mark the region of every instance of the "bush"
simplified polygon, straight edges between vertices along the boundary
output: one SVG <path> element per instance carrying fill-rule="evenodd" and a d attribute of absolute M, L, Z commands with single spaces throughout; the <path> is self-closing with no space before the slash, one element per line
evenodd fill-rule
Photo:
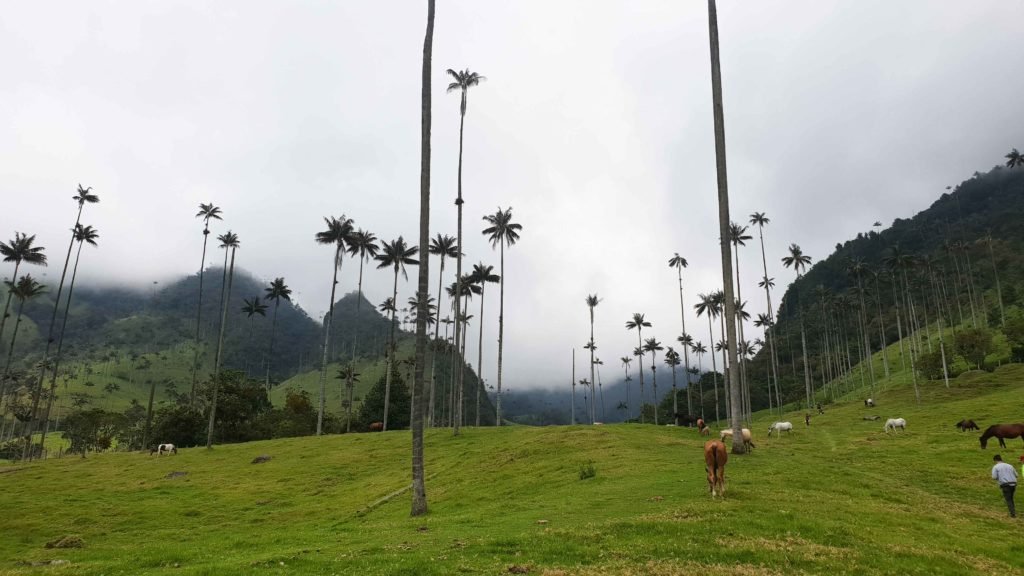
<path fill-rule="evenodd" d="M 388 430 L 408 428 L 409 424 L 411 405 L 409 393 L 404 381 L 398 371 L 393 368 L 392 372 L 388 416 Z M 366 395 L 359 413 L 360 427 L 366 429 L 371 423 L 383 421 L 386 378 L 383 374 Z"/>
<path fill-rule="evenodd" d="M 582 480 L 595 477 L 596 475 L 596 470 L 593 461 L 589 461 L 586 463 L 580 465 L 579 474 L 579 479 Z"/>

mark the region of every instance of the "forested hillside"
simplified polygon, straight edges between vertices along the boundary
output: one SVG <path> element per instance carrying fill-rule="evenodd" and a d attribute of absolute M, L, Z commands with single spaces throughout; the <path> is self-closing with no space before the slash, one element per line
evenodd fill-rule
<path fill-rule="evenodd" d="M 906 358 L 886 355 L 876 369 L 864 370 L 866 380 L 879 379 L 898 369 L 911 369 L 915 377 L 942 379 L 942 360 L 949 376 L 970 368 L 992 368 L 1007 361 L 1024 362 L 1024 322 L 1022 282 L 1024 278 L 1024 169 L 997 167 L 986 173 L 978 173 L 945 193 L 927 209 L 908 219 L 897 219 L 890 228 L 881 229 L 880 225 L 836 246 L 834 253 L 816 262 L 785 291 L 771 335 L 774 339 L 783 401 L 803 400 L 805 393 L 804 365 L 800 325 L 801 313 L 805 331 L 810 382 L 814 390 L 854 370 L 865 355 L 865 345 L 871 354 L 914 333 L 918 337 L 906 340 Z M 762 383 L 771 369 L 771 347 L 765 344 L 747 368 Z M 752 386 L 755 407 L 767 406 L 766 386 Z M 940 347 L 934 340 L 942 327 L 945 338 Z M 775 278 L 777 284 L 786 284 L 788 279 Z"/>

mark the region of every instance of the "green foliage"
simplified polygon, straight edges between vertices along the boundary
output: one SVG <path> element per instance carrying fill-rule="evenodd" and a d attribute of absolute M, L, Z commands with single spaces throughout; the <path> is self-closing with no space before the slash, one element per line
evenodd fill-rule
<path fill-rule="evenodd" d="M 992 333 L 988 330 L 983 328 L 966 328 L 957 333 L 954 340 L 957 353 L 964 357 L 969 362 L 975 365 L 978 369 L 982 368 L 986 357 L 992 350 L 994 345 Z"/>
<path fill-rule="evenodd" d="M 935 350 L 932 352 L 923 352 L 917 359 L 916 367 L 925 377 L 931 380 L 937 380 L 943 378 L 943 368 L 941 350 Z"/>
<path fill-rule="evenodd" d="M 205 444 L 207 427 L 208 422 L 202 413 L 185 405 L 173 405 L 162 408 L 155 413 L 150 440 L 151 446 L 143 448 L 150 448 L 161 443 L 172 443 L 180 447 L 200 446 Z"/>
<path fill-rule="evenodd" d="M 411 403 L 409 392 L 401 375 L 397 369 L 393 369 L 390 390 L 388 421 L 389 430 L 405 429 L 409 426 Z M 361 426 L 366 429 L 371 423 L 383 421 L 386 377 L 382 374 L 374 385 L 367 393 L 362 403 L 359 415 Z"/>
<path fill-rule="evenodd" d="M 580 465 L 578 475 L 580 480 L 583 480 L 595 477 L 596 475 L 596 469 L 592 460 Z"/>
<path fill-rule="evenodd" d="M 124 415 L 105 411 L 100 408 L 71 413 L 64 421 L 63 437 L 71 442 L 69 452 L 78 453 L 84 457 L 88 451 L 102 451 L 110 448 L 118 430 L 124 426 L 125 420 Z"/>

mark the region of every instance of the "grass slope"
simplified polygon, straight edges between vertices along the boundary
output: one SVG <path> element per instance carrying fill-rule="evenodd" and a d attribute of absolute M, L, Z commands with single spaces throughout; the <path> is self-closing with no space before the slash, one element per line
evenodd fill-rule
<path fill-rule="evenodd" d="M 756 451 L 730 459 L 728 497 L 712 501 L 706 491 L 700 439 L 692 429 L 636 425 L 466 429 L 460 438 L 440 429 L 427 433 L 429 516 L 410 519 L 408 492 L 380 502 L 409 483 L 409 432 L 304 438 L 185 450 L 173 457 L 115 453 L 0 468 L 0 505 L 7 512 L 0 548 L 0 573 L 131 574 L 502 574 L 517 566 L 536 574 L 792 574 L 797 573 L 1022 574 L 1021 521 L 1007 518 L 1000 494 L 988 475 L 994 450 L 980 451 L 976 434 L 960 434 L 951 424 L 967 416 L 983 424 L 1021 420 L 1024 366 L 1011 365 L 991 373 L 969 372 L 945 386 L 927 386 L 918 406 L 911 388 L 896 385 L 876 393 L 878 407 L 867 412 L 858 400 L 836 405 L 804 428 L 801 411 L 786 415 L 798 428 L 786 438 L 765 440 L 766 419 L 755 420 Z M 866 413 L 909 420 L 906 434 L 884 435 L 881 422 L 863 421 Z M 82 549 L 44 549 L 45 542 L 67 535 L 81 536 Z M 580 465 L 593 461 L 596 477 L 580 481 Z M 1015 439 L 1003 453 L 1014 460 L 1024 449 Z M 66 560 L 61 566 L 31 567 L 31 562 Z M 265 464 L 249 464 L 261 453 L 274 457 Z"/>

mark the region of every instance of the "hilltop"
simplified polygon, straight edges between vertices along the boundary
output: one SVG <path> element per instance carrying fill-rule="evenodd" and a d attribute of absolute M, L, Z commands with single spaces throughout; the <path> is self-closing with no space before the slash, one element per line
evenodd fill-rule
<path fill-rule="evenodd" d="M 891 386 L 877 393 L 878 408 L 866 412 L 860 401 L 841 402 L 804 427 L 801 412 L 785 414 L 798 428 L 782 439 L 763 437 L 769 421 L 763 414 L 754 419 L 754 452 L 729 459 L 727 498 L 713 501 L 707 493 L 699 437 L 693 429 L 636 425 L 471 428 L 454 438 L 448 430 L 429 430 L 426 439 L 428 517 L 408 517 L 409 432 L 359 434 L 256 442 L 205 449 L 187 449 L 170 458 L 129 452 L 89 455 L 0 468 L 0 491 L 8 509 L 7 538 L 0 540 L 0 574 L 40 573 L 31 563 L 65 560 L 64 570 L 78 574 L 240 574 L 281 569 L 296 573 L 423 574 L 496 574 L 527 570 L 531 574 L 778 574 L 782 573 L 1021 574 L 1017 522 L 1007 518 L 1001 497 L 987 475 L 994 449 L 979 450 L 976 433 L 959 433 L 951 424 L 967 416 L 982 424 L 1018 420 L 1024 368 L 1013 364 L 990 372 L 967 372 L 946 387 L 928 388 L 919 406 L 909 386 Z M 862 420 L 866 413 L 907 418 L 905 434 L 883 434 L 881 422 Z M 81 549 L 45 549 L 45 543 L 68 535 L 83 539 Z M 591 462 L 596 475 L 582 480 L 579 471 Z M 39 499 L 38 486 L 60 487 Z M 272 456 L 268 463 L 250 464 L 257 455 Z M 1022 450 L 1016 440 L 1007 457 Z"/>

